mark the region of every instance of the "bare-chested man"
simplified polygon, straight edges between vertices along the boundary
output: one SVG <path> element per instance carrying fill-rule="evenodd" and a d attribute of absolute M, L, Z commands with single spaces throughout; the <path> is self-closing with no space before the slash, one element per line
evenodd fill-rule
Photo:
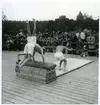
<path fill-rule="evenodd" d="M 62 61 L 63 63 L 64 61 L 64 71 L 66 71 L 67 61 L 65 57 L 64 58 L 63 50 L 67 50 L 71 51 L 73 49 L 70 49 L 62 45 L 60 45 L 56 47 L 56 53 L 54 55 L 56 59 L 60 61 L 59 64 L 59 70 L 61 70 Z"/>

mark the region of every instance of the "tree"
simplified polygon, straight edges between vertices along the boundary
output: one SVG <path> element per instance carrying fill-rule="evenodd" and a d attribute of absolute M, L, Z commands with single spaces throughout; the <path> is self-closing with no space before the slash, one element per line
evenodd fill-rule
<path fill-rule="evenodd" d="M 61 17 L 60 15 L 58 19 L 66 19 L 66 16 L 65 15 L 61 15 Z"/>
<path fill-rule="evenodd" d="M 81 10 L 77 16 L 76 20 L 83 20 L 84 18 L 83 14 L 81 12 Z"/>
<path fill-rule="evenodd" d="M 90 16 L 86 13 L 84 13 L 83 17 L 85 20 L 88 19 L 93 19 L 93 18 L 90 14 Z"/>
<path fill-rule="evenodd" d="M 2 12 L 2 21 L 3 21 L 7 20 L 7 16 L 5 15 L 3 11 Z"/>

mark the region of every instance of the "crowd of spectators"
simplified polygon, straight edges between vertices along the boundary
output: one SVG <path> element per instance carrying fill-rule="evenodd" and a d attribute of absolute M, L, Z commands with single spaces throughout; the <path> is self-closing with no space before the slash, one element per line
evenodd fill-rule
<path fill-rule="evenodd" d="M 40 43 L 40 45 L 47 46 L 56 46 L 62 42 L 65 42 L 66 44 L 66 46 L 71 47 L 74 49 L 78 48 L 82 49 L 80 48 L 83 48 L 83 45 L 87 45 L 88 49 L 92 50 L 96 48 L 97 48 L 99 47 L 95 45 L 98 44 L 98 38 L 99 40 L 98 36 L 99 32 L 98 34 L 97 32 L 85 29 L 86 30 L 81 31 L 81 30 L 70 32 L 61 32 L 57 31 L 59 32 L 54 32 L 54 30 L 51 34 L 45 33 L 41 33 L 39 32 L 37 36 L 38 36 L 38 43 Z"/>
<path fill-rule="evenodd" d="M 80 30 L 69 32 L 58 32 L 60 31 L 56 32 L 54 31 L 51 33 L 46 32 L 44 33 L 38 32 L 37 35 L 37 43 L 41 45 L 42 46 L 55 46 L 55 47 L 63 42 L 64 42 L 67 47 L 75 49 L 85 49 L 83 48 L 90 50 L 98 49 L 99 33 L 95 31 L 84 29 L 85 30 L 78 29 Z M 27 35 L 24 34 L 22 30 L 22 28 L 18 33 L 17 35 L 12 35 L 4 34 L 4 37 L 3 42 L 4 40 L 2 47 L 3 45 L 3 50 L 23 50 L 24 48 L 25 43 L 26 45 L 26 39 Z M 75 52 L 78 53 L 80 52 Z"/>
<path fill-rule="evenodd" d="M 19 50 L 23 50 L 24 48 L 25 43 L 27 42 L 26 37 L 27 36 L 23 33 L 22 28 L 18 33 L 17 35 L 9 34 L 4 34 L 4 36 L 2 40 L 3 41 L 2 44 L 2 49 L 4 50 L 8 50 L 10 51 L 15 50 L 13 51 Z"/>

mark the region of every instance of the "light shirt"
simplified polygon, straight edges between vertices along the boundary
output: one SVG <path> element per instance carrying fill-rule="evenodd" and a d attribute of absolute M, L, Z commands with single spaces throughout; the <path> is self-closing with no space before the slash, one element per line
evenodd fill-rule
<path fill-rule="evenodd" d="M 27 39 L 27 43 L 24 48 L 24 53 L 25 53 L 28 54 L 26 53 L 33 55 L 35 44 L 36 46 L 36 40 L 37 40 L 36 36 L 28 36 Z"/>
<path fill-rule="evenodd" d="M 77 38 L 78 38 L 80 34 L 78 33 L 76 33 Z"/>
<path fill-rule="evenodd" d="M 85 34 L 86 33 L 82 32 L 81 31 L 80 38 L 84 40 L 85 38 Z"/>

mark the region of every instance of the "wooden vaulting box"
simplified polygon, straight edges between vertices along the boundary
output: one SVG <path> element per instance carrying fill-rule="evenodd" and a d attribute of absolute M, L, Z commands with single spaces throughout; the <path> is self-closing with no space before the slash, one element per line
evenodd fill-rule
<path fill-rule="evenodd" d="M 21 68 L 20 73 L 18 71 L 16 74 L 17 77 L 20 77 L 25 79 L 32 80 L 44 83 L 49 83 L 55 80 L 56 80 L 56 74 L 55 70 L 56 64 L 51 63 L 47 63 L 43 64 L 43 63 L 38 61 L 38 62 L 33 63 L 32 61 L 29 61 Z"/>

